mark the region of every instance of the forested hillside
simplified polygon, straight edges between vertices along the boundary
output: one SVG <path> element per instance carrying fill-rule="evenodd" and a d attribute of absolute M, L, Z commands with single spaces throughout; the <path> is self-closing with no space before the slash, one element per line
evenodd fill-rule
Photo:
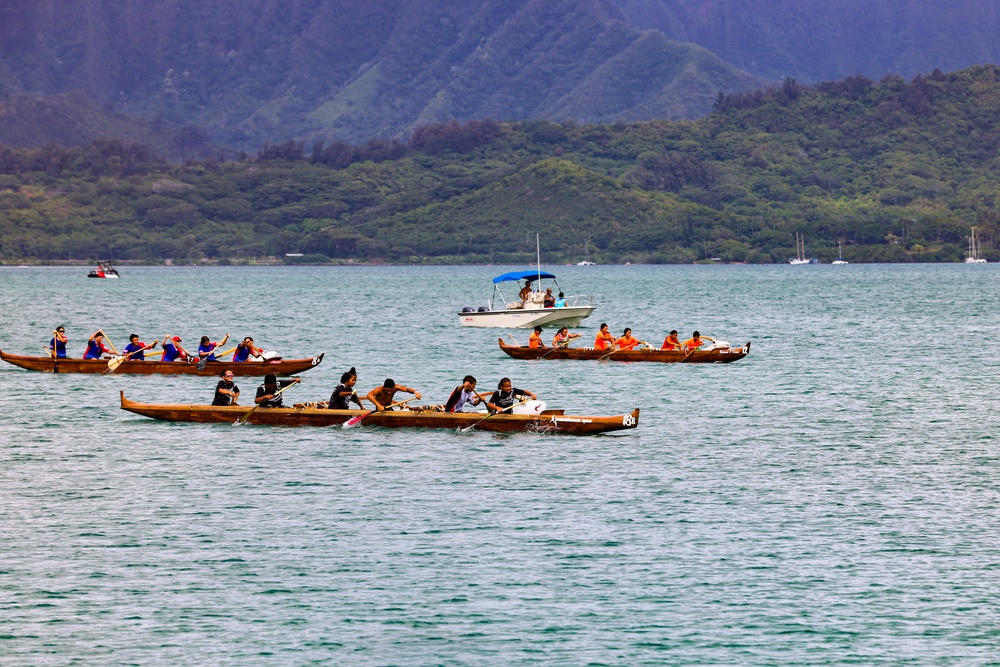
<path fill-rule="evenodd" d="M 807 88 L 790 81 L 772 91 L 718 97 L 715 114 L 698 121 L 582 125 L 542 121 L 446 123 L 419 127 L 407 142 L 376 140 L 363 145 L 290 142 L 265 146 L 255 155 L 236 162 L 203 161 L 180 166 L 161 161 L 141 145 L 101 141 L 79 149 L 0 150 L 0 258 L 6 261 L 100 258 L 239 262 L 262 256 L 304 253 L 308 261 L 483 262 L 530 259 L 537 231 L 548 261 L 577 261 L 587 249 L 600 262 L 687 262 L 717 257 L 723 261 L 784 262 L 793 254 L 795 232 L 804 234 L 809 254 L 831 260 L 840 241 L 849 261 L 960 261 L 973 224 L 990 260 L 997 261 L 1000 127 L 1000 68 L 977 67 L 949 74 L 935 72 L 908 82 L 893 76 L 876 83 L 861 76 Z"/>
<path fill-rule="evenodd" d="M 374 137 L 402 136 L 421 124 L 492 117 L 508 120 L 535 118 L 597 122 L 620 119 L 693 118 L 708 114 L 716 93 L 750 90 L 766 83 L 728 65 L 702 48 L 668 40 L 660 33 L 639 31 L 607 0 L 365 0 L 201 0 L 86 2 L 71 0 L 11 0 L 0 4 L 0 98 L 16 94 L 46 97 L 77 90 L 92 101 L 91 109 L 107 107 L 111 131 L 100 138 L 126 139 L 130 135 L 113 131 L 118 113 L 176 127 L 204 127 L 206 142 L 253 151 L 263 143 L 305 138 L 364 142 Z M 23 115 L 0 122 L 0 144 L 37 148 L 51 142 L 76 146 L 93 137 L 81 130 L 78 141 L 65 140 L 73 125 L 48 124 L 46 116 Z"/>

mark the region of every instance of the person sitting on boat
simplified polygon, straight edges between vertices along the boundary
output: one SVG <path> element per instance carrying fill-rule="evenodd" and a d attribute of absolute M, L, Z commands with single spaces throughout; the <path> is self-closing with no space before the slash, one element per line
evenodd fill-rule
<path fill-rule="evenodd" d="M 694 331 L 691 338 L 685 341 L 681 345 L 681 350 L 685 352 L 690 352 L 699 348 L 704 343 L 698 331 Z"/>
<path fill-rule="evenodd" d="M 234 383 L 234 374 L 232 370 L 227 370 L 222 373 L 221 378 L 217 385 L 212 405 L 215 406 L 222 406 L 237 405 L 237 400 L 240 393 L 238 386 Z"/>
<path fill-rule="evenodd" d="M 560 291 L 554 303 L 554 307 L 558 308 L 562 308 L 566 307 L 565 298 L 564 293 Z"/>
<path fill-rule="evenodd" d="M 58 326 L 53 333 L 53 336 L 49 344 L 50 356 L 57 358 L 67 358 L 66 347 L 68 340 L 63 326 Z"/>
<path fill-rule="evenodd" d="M 181 338 L 175 335 L 171 337 L 165 336 L 161 343 L 163 350 L 161 361 L 167 362 L 171 362 L 179 359 L 185 361 L 190 361 L 190 356 L 180 344 Z"/>
<path fill-rule="evenodd" d="M 601 350 L 615 349 L 615 337 L 609 332 L 607 323 L 601 323 L 599 331 L 595 338 L 594 349 Z"/>
<path fill-rule="evenodd" d="M 328 409 L 349 410 L 351 400 L 357 405 L 359 409 L 363 409 L 363 405 L 354 388 L 357 380 L 356 368 L 352 367 L 342 375 L 339 383 L 332 393 L 327 405 Z"/>
<path fill-rule="evenodd" d="M 498 384 L 498 388 L 487 402 L 487 407 L 490 413 L 495 413 L 507 411 L 518 403 L 524 402 L 530 398 L 530 400 L 537 400 L 537 396 L 530 391 L 512 387 L 512 383 L 510 379 L 505 377 Z"/>
<path fill-rule="evenodd" d="M 404 385 L 397 385 L 392 378 L 387 378 L 383 385 L 375 388 L 367 394 L 367 399 L 375 405 L 375 409 L 379 411 L 384 410 L 393 403 L 393 398 L 396 393 L 400 391 L 413 394 L 416 399 L 421 399 L 421 393 Z"/>
<path fill-rule="evenodd" d="M 282 408 L 282 395 L 276 395 L 278 391 L 301 381 L 300 377 L 294 377 L 288 380 L 277 381 L 275 374 L 267 374 L 264 379 L 264 383 L 257 388 L 254 401 L 257 406 L 264 408 Z"/>
<path fill-rule="evenodd" d="M 475 391 L 477 381 L 475 377 L 468 375 L 463 380 L 463 384 L 455 388 L 449 397 L 445 405 L 445 412 L 461 412 L 466 404 L 475 405 L 480 405 L 484 400 L 482 396 Z"/>
<path fill-rule="evenodd" d="M 677 330 L 671 330 L 668 335 L 664 340 L 661 349 L 666 350 L 678 350 L 682 344 L 679 340 Z"/>
<path fill-rule="evenodd" d="M 531 281 L 527 279 L 524 286 L 518 293 L 522 303 L 526 303 L 528 298 L 532 294 Z"/>
<path fill-rule="evenodd" d="M 556 300 L 552 293 L 552 287 L 547 288 L 543 298 L 543 308 L 554 308 Z"/>
<path fill-rule="evenodd" d="M 104 345 L 104 334 L 102 330 L 98 330 L 89 338 L 87 348 L 82 359 L 101 359 L 104 355 L 113 353 Z"/>
<path fill-rule="evenodd" d="M 568 328 L 564 326 L 558 330 L 552 341 L 553 347 L 560 347 L 565 348 L 569 346 L 570 340 L 581 337 L 581 334 L 569 333 Z"/>
<path fill-rule="evenodd" d="M 625 328 L 622 336 L 615 341 L 615 344 L 619 350 L 631 350 L 642 342 L 632 336 L 631 333 L 632 332 L 631 328 Z"/>
<path fill-rule="evenodd" d="M 147 346 L 145 343 L 140 341 L 138 335 L 133 333 L 129 338 L 129 344 L 125 346 L 122 352 L 126 356 L 128 360 L 145 360 L 144 352 Z M 155 347 L 158 341 L 154 341 L 150 347 Z"/>
<path fill-rule="evenodd" d="M 215 361 L 216 359 L 214 352 L 218 347 L 224 345 L 229 338 L 229 334 L 227 332 L 222 340 L 215 342 L 211 342 L 208 336 L 201 336 L 198 352 L 198 358 L 203 359 L 207 358 L 208 361 Z"/>
<path fill-rule="evenodd" d="M 232 361 L 237 362 L 244 362 L 248 361 L 250 357 L 260 358 L 264 351 L 255 347 L 251 337 L 245 337 L 241 343 L 237 347 L 234 353 Z"/>
<path fill-rule="evenodd" d="M 545 346 L 541 336 L 542 330 L 542 326 L 535 326 L 533 331 L 529 338 L 529 348 L 545 348 Z"/>

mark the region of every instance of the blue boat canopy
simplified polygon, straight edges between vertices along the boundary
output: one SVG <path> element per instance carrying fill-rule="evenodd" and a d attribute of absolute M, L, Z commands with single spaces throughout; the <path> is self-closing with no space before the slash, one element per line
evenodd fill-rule
<path fill-rule="evenodd" d="M 510 281 L 518 281 L 526 279 L 533 281 L 539 279 L 555 279 L 555 275 L 547 272 L 540 272 L 537 270 L 522 271 L 510 272 L 501 275 L 493 279 L 494 284 Z"/>

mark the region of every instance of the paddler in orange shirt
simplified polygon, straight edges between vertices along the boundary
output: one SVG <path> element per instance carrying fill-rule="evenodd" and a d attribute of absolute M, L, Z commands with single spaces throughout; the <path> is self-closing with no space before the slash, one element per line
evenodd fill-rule
<path fill-rule="evenodd" d="M 668 336 L 665 338 L 661 349 L 666 350 L 676 350 L 680 348 L 681 344 L 679 340 L 677 330 L 671 330 Z"/>
<path fill-rule="evenodd" d="M 631 336 L 632 328 L 624 328 L 623 336 L 616 340 L 615 343 L 619 350 L 631 350 L 642 342 Z"/>
<path fill-rule="evenodd" d="M 602 323 L 599 331 L 595 339 L 594 348 L 600 350 L 615 349 L 615 337 L 609 332 L 607 323 Z"/>
<path fill-rule="evenodd" d="M 694 331 L 691 338 L 683 342 L 681 346 L 682 351 L 689 352 L 693 351 L 701 347 L 704 342 L 701 338 L 699 331 Z"/>
<path fill-rule="evenodd" d="M 529 338 L 529 348 L 545 348 L 545 346 L 541 336 L 542 331 L 542 327 L 536 326 L 533 331 Z"/>

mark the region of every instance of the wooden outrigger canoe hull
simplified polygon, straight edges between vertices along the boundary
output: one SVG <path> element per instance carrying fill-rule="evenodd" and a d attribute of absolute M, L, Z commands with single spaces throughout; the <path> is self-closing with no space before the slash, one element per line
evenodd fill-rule
<path fill-rule="evenodd" d="M 225 370 L 230 370 L 237 376 L 262 376 L 270 373 L 283 376 L 293 375 L 311 369 L 321 363 L 324 353 L 316 357 L 301 359 L 285 359 L 265 361 L 234 362 L 230 361 L 208 361 L 203 371 L 199 371 L 196 363 L 188 363 L 181 361 L 167 362 L 152 360 L 133 361 L 129 360 L 122 362 L 113 373 L 118 374 L 127 374 L 150 375 L 159 374 L 213 376 L 218 376 Z M 97 374 L 109 372 L 108 359 L 76 359 L 66 358 L 54 359 L 48 356 L 29 356 L 6 353 L 0 350 L 0 359 L 25 369 L 33 371 L 64 373 L 88 373 Z"/>
<path fill-rule="evenodd" d="M 628 414 L 613 416 L 571 416 L 562 414 L 561 410 L 546 411 L 538 415 L 496 414 L 486 419 L 483 413 L 455 413 L 411 411 L 405 410 L 369 413 L 358 426 L 400 428 L 459 429 L 474 426 L 474 430 L 498 432 L 522 432 L 588 435 L 636 428 L 638 424 L 639 408 Z M 121 409 L 159 420 L 179 422 L 220 423 L 233 424 L 251 410 L 253 406 L 215 406 L 176 404 L 150 404 L 128 400 L 121 391 Z M 254 425 L 329 427 L 341 425 L 352 418 L 368 412 L 361 410 L 336 410 L 303 407 L 255 409 L 247 421 Z"/>
<path fill-rule="evenodd" d="M 526 360 L 540 359 L 549 360 L 559 359 L 675 363 L 730 363 L 746 356 L 750 350 L 750 341 L 743 347 L 706 350 L 698 350 L 688 353 L 677 350 L 667 350 L 653 349 L 608 351 L 584 348 L 532 348 L 505 344 L 502 337 L 499 341 L 500 349 L 512 358 Z"/>

